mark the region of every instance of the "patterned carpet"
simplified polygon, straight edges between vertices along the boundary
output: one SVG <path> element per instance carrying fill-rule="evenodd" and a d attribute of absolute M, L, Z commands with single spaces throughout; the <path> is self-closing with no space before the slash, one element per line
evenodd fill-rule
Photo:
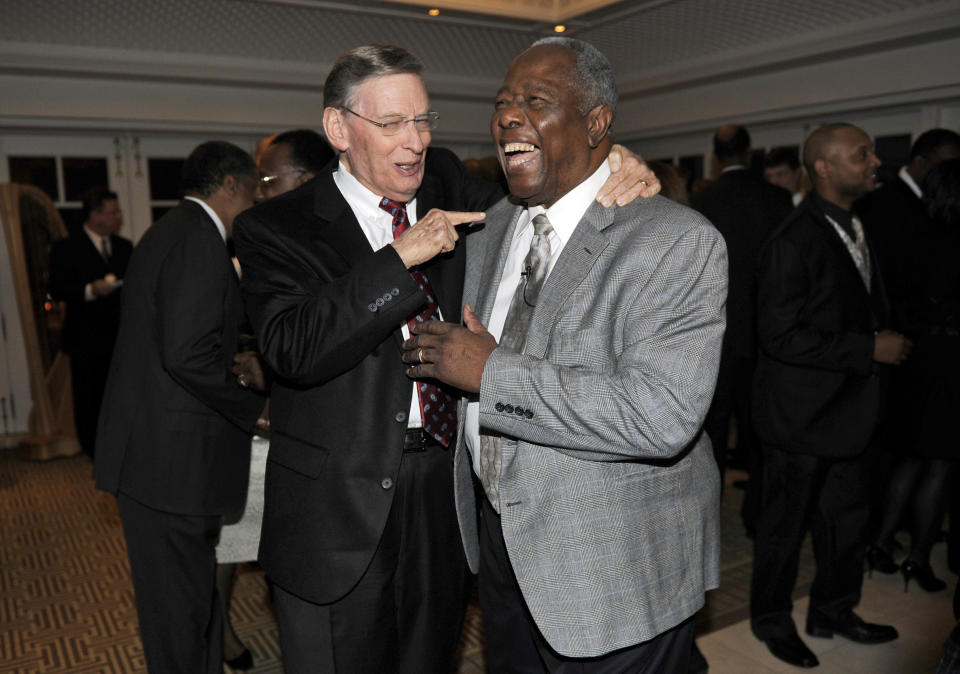
<path fill-rule="evenodd" d="M 83 455 L 44 463 L 21 462 L 12 451 L 0 451 L 0 673 L 28 674 L 53 672 L 126 674 L 145 671 L 125 547 L 114 497 L 93 490 L 90 461 Z M 742 491 L 726 488 L 723 507 L 723 576 L 721 589 L 709 593 L 707 606 L 698 617 L 698 633 L 702 634 L 738 621 L 746 617 L 752 543 L 743 536 L 737 513 Z M 254 654 L 256 673 L 283 672 L 276 627 L 263 573 L 253 565 L 240 565 L 230 615 L 238 634 Z M 482 626 L 475 603 L 469 609 L 456 667 L 457 674 L 481 674 L 484 670 Z M 798 594 L 805 592 L 813 575 L 809 543 L 802 558 Z M 743 477 L 732 471 L 727 481 Z"/>

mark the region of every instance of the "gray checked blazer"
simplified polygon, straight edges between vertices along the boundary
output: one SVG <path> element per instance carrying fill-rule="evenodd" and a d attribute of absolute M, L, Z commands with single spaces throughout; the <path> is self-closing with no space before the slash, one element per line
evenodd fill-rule
<path fill-rule="evenodd" d="M 705 591 L 719 585 L 719 477 L 702 424 L 713 394 L 724 327 L 728 256 L 722 238 L 708 221 L 695 212 L 659 196 L 608 209 L 594 203 L 584 215 L 548 277 L 533 315 L 524 354 L 498 347 L 485 365 L 479 397 L 481 425 L 504 434 L 500 492 L 503 535 L 513 568 L 531 614 L 551 647 L 567 657 L 591 657 L 646 641 L 682 622 L 702 607 Z M 489 319 L 509 246 L 522 208 L 503 200 L 487 212 L 486 227 L 468 236 L 464 303 L 470 303 L 485 325 Z M 478 543 L 471 459 L 460 429 L 455 458 L 457 509 L 465 550 L 472 570 L 478 570 Z"/>

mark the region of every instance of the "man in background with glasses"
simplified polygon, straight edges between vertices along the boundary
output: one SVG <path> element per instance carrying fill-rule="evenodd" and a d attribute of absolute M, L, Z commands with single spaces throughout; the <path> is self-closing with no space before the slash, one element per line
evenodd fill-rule
<path fill-rule="evenodd" d="M 361 46 L 341 56 L 324 83 L 324 132 L 340 157 L 310 183 L 257 206 L 238 220 L 235 243 L 243 271 L 243 292 L 263 357 L 274 372 L 271 448 L 267 472 L 260 562 L 274 584 L 281 646 L 286 672 L 446 672 L 451 668 L 465 608 L 467 574 L 454 509 L 450 441 L 456 429 L 456 391 L 429 383 L 415 385 L 405 376 L 399 348 L 410 324 L 443 316 L 459 317 L 465 250 L 457 226 L 484 220 L 483 210 L 501 197 L 500 187 L 469 176 L 452 152 L 428 148 L 438 115 L 430 109 L 419 62 L 401 47 Z M 641 190 L 627 188 L 629 198 Z"/>
<path fill-rule="evenodd" d="M 281 133 L 274 136 L 259 158 L 258 165 L 260 175 L 256 195 L 257 201 L 274 197 L 292 190 L 314 178 L 334 156 L 333 151 L 320 134 L 310 129 L 299 129 Z"/>

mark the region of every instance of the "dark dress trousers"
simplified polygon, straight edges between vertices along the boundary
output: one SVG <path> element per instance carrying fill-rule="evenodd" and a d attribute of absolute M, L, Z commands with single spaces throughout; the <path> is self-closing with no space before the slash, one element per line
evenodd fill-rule
<path fill-rule="evenodd" d="M 122 288 L 109 295 L 86 301 L 84 292 L 87 284 L 111 274 L 120 279 L 124 278 L 132 250 L 132 244 L 128 239 L 110 234 L 110 259 L 106 260 L 83 229 L 68 237 L 53 243 L 50 259 L 50 293 L 54 300 L 66 302 L 66 315 L 62 335 L 62 348 L 70 357 L 74 417 L 78 440 L 85 453 L 93 457 L 97 422 L 111 356 L 119 325 Z"/>
<path fill-rule="evenodd" d="M 758 337 L 760 347 L 754 394 L 754 421 L 764 452 L 763 504 L 757 526 L 751 600 L 751 617 L 754 633 L 761 639 L 784 636 L 795 630 L 791 617 L 791 592 L 796 579 L 800 545 L 807 527 L 812 531 L 817 559 L 817 570 L 810 596 L 810 612 L 836 617 L 859 602 L 863 563 L 863 541 L 868 512 L 864 481 L 870 441 L 876 425 L 882 397 L 883 367 L 873 362 L 874 332 L 889 325 L 889 309 L 875 257 L 869 293 L 850 255 L 814 196 L 809 196 L 764 244 L 759 263 Z"/>
<path fill-rule="evenodd" d="M 292 192 L 264 202 L 237 218 L 235 242 L 242 268 L 244 299 L 264 358 L 274 373 L 271 401 L 271 445 L 267 468 L 260 562 L 275 585 L 286 671 L 396 672 L 445 672 L 450 668 L 462 621 L 466 567 L 453 506 L 452 451 L 436 446 L 425 452 L 404 453 L 404 441 L 413 388 L 401 358 L 401 324 L 424 304 L 424 297 L 391 245 L 374 252 L 332 177 L 336 160 L 320 176 Z M 452 153 L 434 147 L 427 152 L 425 177 L 417 196 L 418 218 L 433 209 L 481 211 L 501 197 L 499 187 L 470 177 Z M 463 279 L 464 249 L 462 236 L 454 250 L 423 265 L 446 319 L 458 321 Z"/>
<path fill-rule="evenodd" d="M 132 254 L 125 282 L 121 322 L 101 412 L 94 473 L 97 488 L 117 494 L 130 560 L 141 632 L 149 671 L 221 672 L 222 636 L 214 581 L 215 563 L 214 548 L 222 517 L 242 510 L 249 473 L 250 432 L 265 402 L 259 396 L 237 385 L 231 370 L 243 314 L 238 278 L 216 226 L 199 204 L 185 199 L 149 229 Z"/>

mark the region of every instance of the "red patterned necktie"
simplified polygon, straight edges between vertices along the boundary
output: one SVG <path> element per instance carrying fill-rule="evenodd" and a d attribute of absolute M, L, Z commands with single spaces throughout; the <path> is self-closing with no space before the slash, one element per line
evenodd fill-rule
<path fill-rule="evenodd" d="M 456 429 L 457 417 L 456 398 L 449 393 L 445 387 L 432 381 L 417 381 L 417 389 L 423 426 L 424 430 L 444 446 L 448 446 Z M 440 320 L 439 307 L 426 273 L 419 269 L 410 269 L 410 274 L 427 300 L 419 311 L 407 321 L 408 328 L 429 320 Z M 405 205 L 383 197 L 379 207 L 393 216 L 393 233 L 395 240 L 410 227 Z"/>

